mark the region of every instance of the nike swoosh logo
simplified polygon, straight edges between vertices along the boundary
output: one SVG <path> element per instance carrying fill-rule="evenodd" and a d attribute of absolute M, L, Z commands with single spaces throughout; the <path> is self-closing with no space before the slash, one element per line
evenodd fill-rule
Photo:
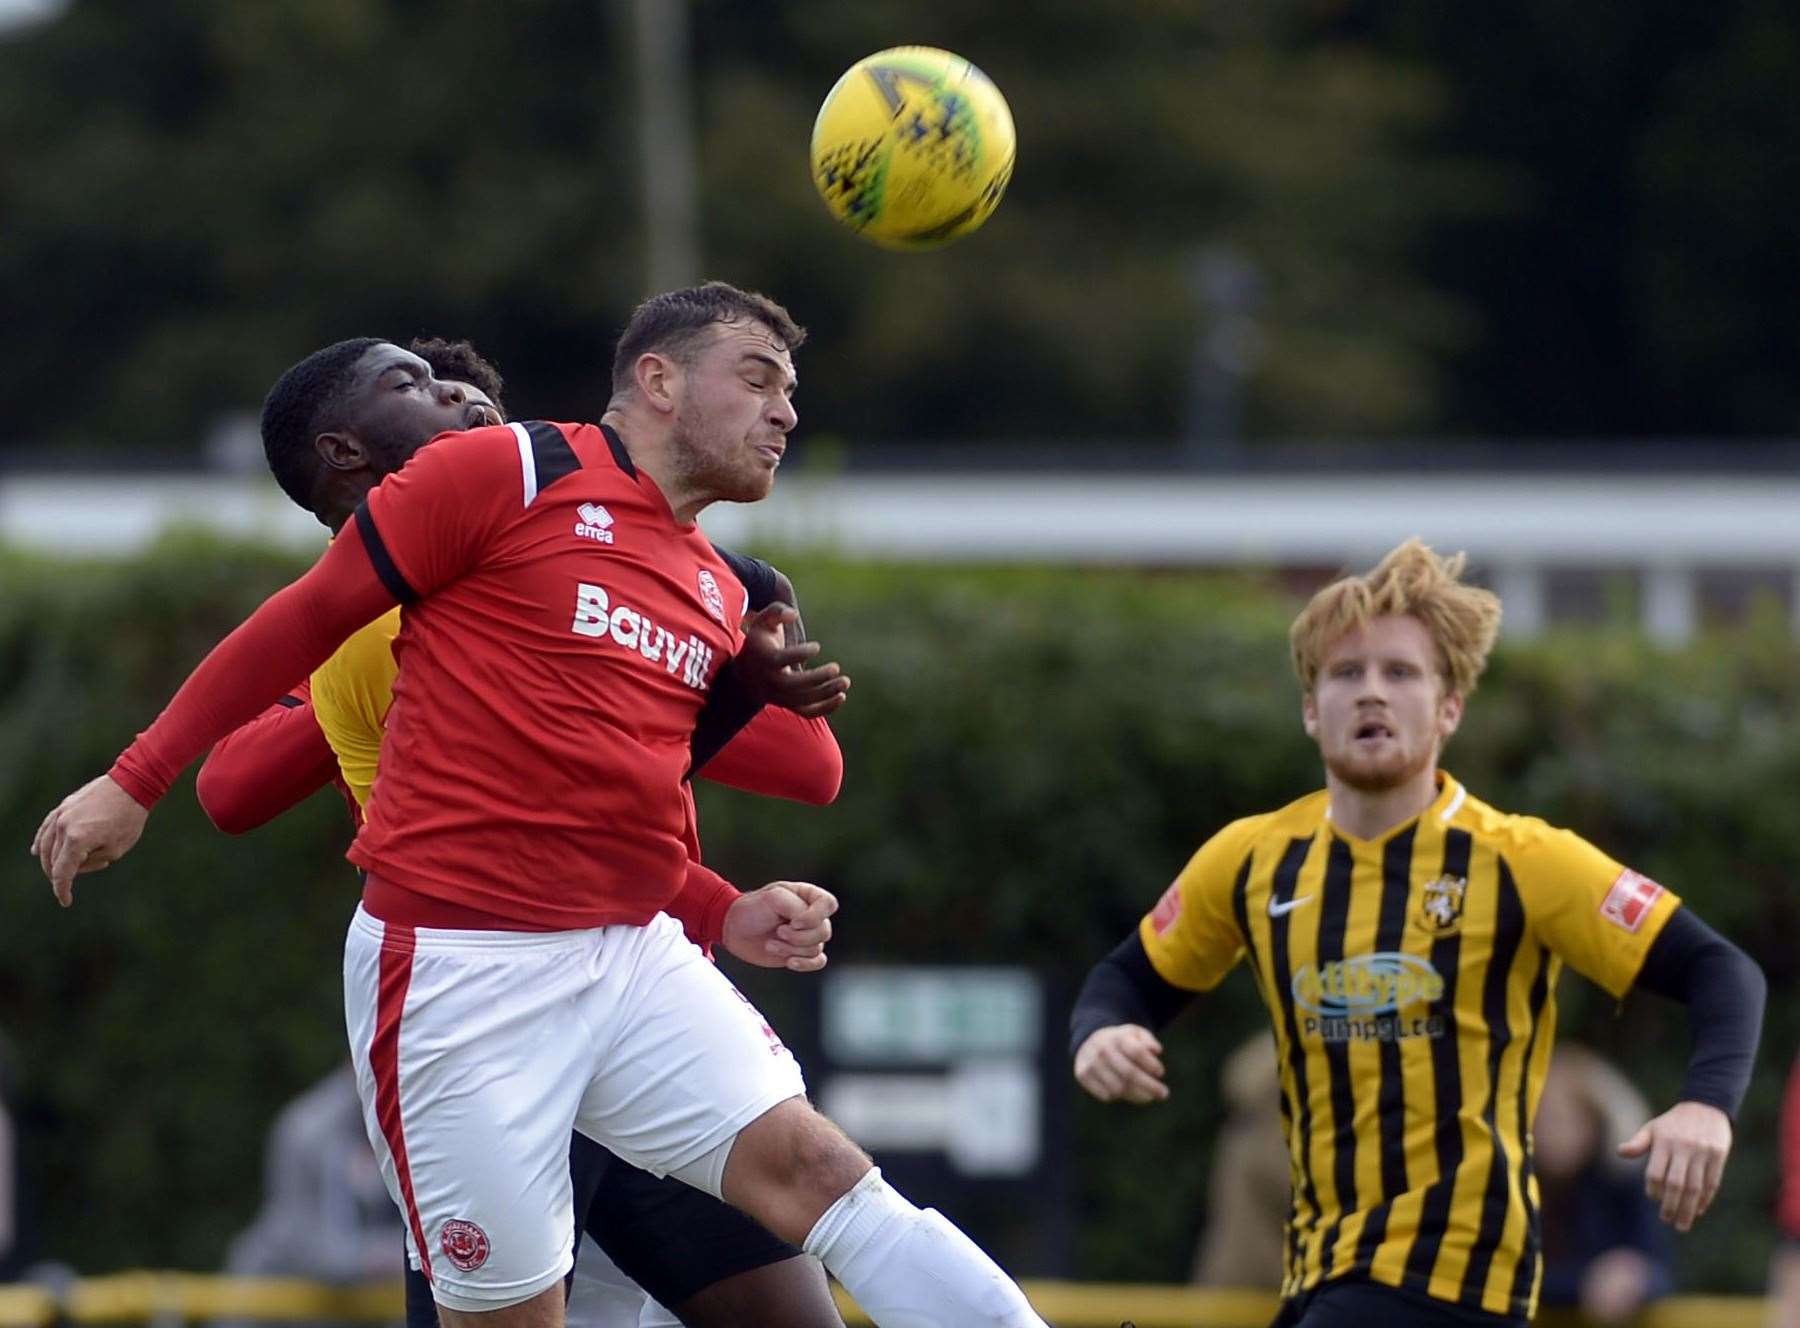
<path fill-rule="evenodd" d="M 1282 903 L 1271 898 L 1268 905 L 1268 912 L 1270 917 L 1280 917 L 1311 901 L 1312 896 L 1305 896 Z"/>

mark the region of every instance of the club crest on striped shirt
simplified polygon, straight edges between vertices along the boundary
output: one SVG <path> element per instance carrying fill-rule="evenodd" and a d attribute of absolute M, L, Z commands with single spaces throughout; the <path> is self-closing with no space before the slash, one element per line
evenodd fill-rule
<path fill-rule="evenodd" d="M 698 584 L 700 596 L 707 611 L 723 625 L 726 621 L 724 599 L 717 581 L 710 570 L 703 568 L 698 572 Z"/>
<path fill-rule="evenodd" d="M 1445 874 L 1426 885 L 1422 893 L 1421 920 L 1425 929 L 1440 934 L 1447 934 L 1457 929 L 1462 921 L 1467 885 L 1467 878 Z"/>

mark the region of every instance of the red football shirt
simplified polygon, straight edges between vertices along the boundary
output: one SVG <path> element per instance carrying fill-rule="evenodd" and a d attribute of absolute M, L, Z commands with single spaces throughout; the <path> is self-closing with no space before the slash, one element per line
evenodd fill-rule
<path fill-rule="evenodd" d="M 1791 1068 L 1782 1104 L 1780 1123 L 1780 1188 L 1777 1201 L 1777 1223 L 1781 1234 L 1790 1241 L 1800 1241 L 1800 1058 Z"/>
<path fill-rule="evenodd" d="M 656 484 L 636 470 L 616 436 L 594 426 L 532 423 L 473 430 L 432 443 L 370 493 L 354 521 L 382 580 L 405 607 L 394 653 L 400 665 L 382 753 L 382 773 L 350 859 L 387 881 L 425 897 L 528 927 L 562 929 L 647 921 L 682 888 L 688 855 L 683 784 L 695 722 L 717 669 L 740 645 L 744 589 L 697 527 L 678 523 Z"/>

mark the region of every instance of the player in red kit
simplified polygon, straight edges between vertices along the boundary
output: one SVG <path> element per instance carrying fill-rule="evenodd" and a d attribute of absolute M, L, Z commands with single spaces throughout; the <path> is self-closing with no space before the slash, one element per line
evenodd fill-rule
<path fill-rule="evenodd" d="M 582 1257 L 581 1291 L 636 1328 L 683 1323 L 708 1328 L 843 1328 L 820 1266 L 737 1210 L 692 1187 L 634 1169 L 577 1133 L 568 1152 L 578 1232 L 591 1236 L 597 1248 Z M 335 534 L 376 484 L 442 431 L 505 422 L 500 373 L 465 342 L 416 341 L 407 349 L 369 337 L 324 347 L 285 373 L 264 404 L 265 447 L 273 473 Z M 196 790 L 210 818 L 237 833 L 261 824 L 329 782 L 337 783 L 358 823 L 372 787 L 395 674 L 392 646 L 401 616 L 398 609 L 361 629 L 316 673 L 317 692 L 304 686 L 215 746 L 200 771 Z M 835 797 L 842 775 L 842 756 L 826 721 L 770 706 L 761 712 L 697 773 L 750 791 L 824 805 Z M 740 961 L 807 971 L 821 964 L 834 899 L 799 883 L 779 883 L 720 910 L 701 897 L 702 916 L 683 916 L 684 891 L 670 910 L 697 945 L 724 944 Z M 756 610 L 773 601 L 795 605 L 793 586 L 769 564 L 721 549 Z M 438 1328 L 429 1283 L 419 1269 L 406 1268 L 407 1322 L 414 1328 Z M 315 434 L 319 406 L 334 398 L 342 403 Z M 398 373 L 411 373 L 415 386 L 396 390 L 389 384 Z M 690 815 L 690 854 L 698 859 L 698 835 Z M 571 1299 L 571 1314 L 596 1309 Z"/>
<path fill-rule="evenodd" d="M 752 681 L 727 663 L 739 652 L 780 653 L 773 611 L 740 629 L 729 570 L 693 522 L 711 501 L 756 501 L 768 493 L 794 423 L 792 350 L 803 336 L 784 310 L 763 298 L 717 283 L 652 298 L 635 312 L 615 354 L 612 399 L 599 425 L 513 424 L 442 437 L 377 487 L 318 564 L 226 638 L 112 768 L 48 814 L 32 844 L 65 906 L 77 872 L 105 867 L 136 843 L 150 807 L 194 756 L 279 697 L 357 628 L 399 603 L 405 605 L 381 776 L 351 855 L 369 876 L 346 946 L 346 1009 L 365 1112 L 446 1324 L 559 1325 L 571 1214 L 564 1149 L 573 1126 L 650 1172 L 673 1175 L 730 1202 L 821 1259 L 879 1325 L 1042 1325 L 1014 1283 L 940 1213 L 918 1210 L 886 1185 L 867 1157 L 806 1102 L 798 1066 L 757 1014 L 661 911 L 688 883 L 682 782 L 704 706 Z M 816 704 L 829 706 L 847 683 L 822 670 Z"/>

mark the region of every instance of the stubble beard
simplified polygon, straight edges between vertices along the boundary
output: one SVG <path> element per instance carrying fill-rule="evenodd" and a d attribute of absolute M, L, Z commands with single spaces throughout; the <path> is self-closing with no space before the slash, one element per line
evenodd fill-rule
<path fill-rule="evenodd" d="M 1323 761 L 1329 773 L 1346 786 L 1362 793 L 1373 794 L 1384 793 L 1403 786 L 1424 771 L 1432 760 L 1432 751 L 1428 748 L 1414 758 L 1401 751 L 1391 759 L 1368 761 L 1345 755 L 1326 755 Z"/>
<path fill-rule="evenodd" d="M 751 503 L 767 497 L 773 486 L 773 475 L 742 457 L 735 466 L 718 450 L 700 441 L 706 435 L 706 420 L 703 416 L 697 421 L 684 418 L 677 421 L 671 439 L 671 448 L 681 482 L 690 490 L 704 495 L 708 501 Z"/>

